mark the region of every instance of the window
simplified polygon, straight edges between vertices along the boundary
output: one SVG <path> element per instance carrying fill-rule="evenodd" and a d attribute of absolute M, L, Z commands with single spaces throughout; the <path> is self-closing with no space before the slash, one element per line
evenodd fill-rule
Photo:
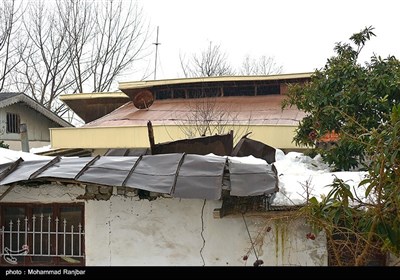
<path fill-rule="evenodd" d="M 20 116 L 17 114 L 11 113 L 7 113 L 7 119 L 6 132 L 9 133 L 20 133 Z"/>
<path fill-rule="evenodd" d="M 254 96 L 255 94 L 255 87 L 253 86 L 237 86 L 233 87 L 225 87 L 224 90 L 224 96 Z"/>
<path fill-rule="evenodd" d="M 275 95 L 280 94 L 280 85 L 278 84 L 272 84 L 268 85 L 258 86 L 257 91 L 257 95 Z"/>
<path fill-rule="evenodd" d="M 84 265 L 84 230 L 83 219 L 84 209 L 83 204 L 78 203 L 68 204 L 16 204 L 0 204 L 1 217 L 0 240 L 0 265 L 65 265 Z"/>

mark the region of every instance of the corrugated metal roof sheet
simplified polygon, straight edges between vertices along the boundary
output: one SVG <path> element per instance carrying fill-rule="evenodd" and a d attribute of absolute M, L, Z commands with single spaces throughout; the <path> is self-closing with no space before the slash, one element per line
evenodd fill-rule
<path fill-rule="evenodd" d="M 13 164 L 0 165 L 0 186 L 18 182 L 52 180 L 113 186 L 122 186 L 166 194 L 180 198 L 196 198 L 216 200 L 221 198 L 223 178 L 230 178 L 231 182 L 227 188 L 231 190 L 232 195 L 239 196 L 247 196 L 266 195 L 278 191 L 277 183 L 278 179 L 271 165 L 258 163 L 243 163 L 237 158 L 208 155 L 207 156 L 175 153 L 176 154 L 147 155 L 136 157 L 115 157 L 57 158 L 49 160 L 29 161 L 18 160 Z"/>
<path fill-rule="evenodd" d="M 193 119 L 193 111 L 198 110 L 203 110 L 204 106 L 207 106 L 207 102 L 215 106 L 213 110 L 227 113 L 226 118 L 231 124 L 243 124 L 247 125 L 252 124 L 275 125 L 298 125 L 298 123 L 306 114 L 294 108 L 289 108 L 282 111 L 281 107 L 281 103 L 285 96 L 283 95 L 269 95 L 265 96 L 227 97 L 206 98 L 198 99 L 179 99 L 155 100 L 152 106 L 145 110 L 140 110 L 135 107 L 132 102 L 128 102 L 109 114 L 99 119 L 82 126 L 85 127 L 97 127 L 134 126 L 145 126 L 150 119 L 153 125 L 181 125 Z"/>

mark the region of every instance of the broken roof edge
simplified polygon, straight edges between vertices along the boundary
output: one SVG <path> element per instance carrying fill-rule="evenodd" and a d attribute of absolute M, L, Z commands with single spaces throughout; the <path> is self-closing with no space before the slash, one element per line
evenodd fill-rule
<path fill-rule="evenodd" d="M 149 88 L 157 86 L 161 86 L 183 84 L 199 83 L 204 82 L 210 83 L 215 82 L 256 81 L 280 80 L 297 79 L 302 79 L 311 78 L 313 72 L 306 72 L 302 73 L 279 74 L 271 75 L 244 76 L 223 76 L 209 77 L 187 78 L 168 79 L 162 80 L 136 81 L 126 82 L 119 82 L 119 89 L 123 91 L 129 89 L 142 89 Z"/>

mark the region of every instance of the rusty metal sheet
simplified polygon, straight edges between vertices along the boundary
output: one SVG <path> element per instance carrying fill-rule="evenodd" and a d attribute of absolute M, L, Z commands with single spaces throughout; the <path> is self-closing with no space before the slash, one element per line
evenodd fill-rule
<path fill-rule="evenodd" d="M 246 137 L 247 135 L 243 137 L 242 138 L 233 149 L 232 156 L 236 156 L 240 157 L 252 155 L 252 156 L 266 160 L 269 164 L 275 162 L 275 155 L 276 149 L 259 141 L 253 140 Z"/>
<path fill-rule="evenodd" d="M 206 155 L 211 153 L 222 156 L 231 154 L 233 147 L 233 133 L 201 137 L 180 140 L 169 142 L 160 143 L 152 145 L 151 150 L 152 154 L 180 153 L 195 154 L 202 155 Z"/>

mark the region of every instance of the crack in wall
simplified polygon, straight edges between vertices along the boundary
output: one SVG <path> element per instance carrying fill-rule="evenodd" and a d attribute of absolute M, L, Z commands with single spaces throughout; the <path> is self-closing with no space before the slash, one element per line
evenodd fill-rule
<path fill-rule="evenodd" d="M 206 243 L 203 233 L 204 233 L 204 217 L 203 219 L 204 213 L 204 209 L 206 204 L 206 200 L 204 200 L 203 205 L 201 211 L 201 236 L 203 243 L 199 253 L 200 253 L 201 258 L 203 263 L 203 266 L 205 266 L 205 261 L 202 253 L 205 247 L 205 243 Z"/>
<path fill-rule="evenodd" d="M 110 212 L 109 210 L 109 220 L 108 224 L 109 228 L 109 238 L 108 242 L 109 250 L 109 264 L 111 267 L 112 261 L 112 257 L 111 240 L 111 228 L 112 212 L 112 203 L 113 202 L 109 201 L 109 206 L 110 204 L 109 208 Z"/>

